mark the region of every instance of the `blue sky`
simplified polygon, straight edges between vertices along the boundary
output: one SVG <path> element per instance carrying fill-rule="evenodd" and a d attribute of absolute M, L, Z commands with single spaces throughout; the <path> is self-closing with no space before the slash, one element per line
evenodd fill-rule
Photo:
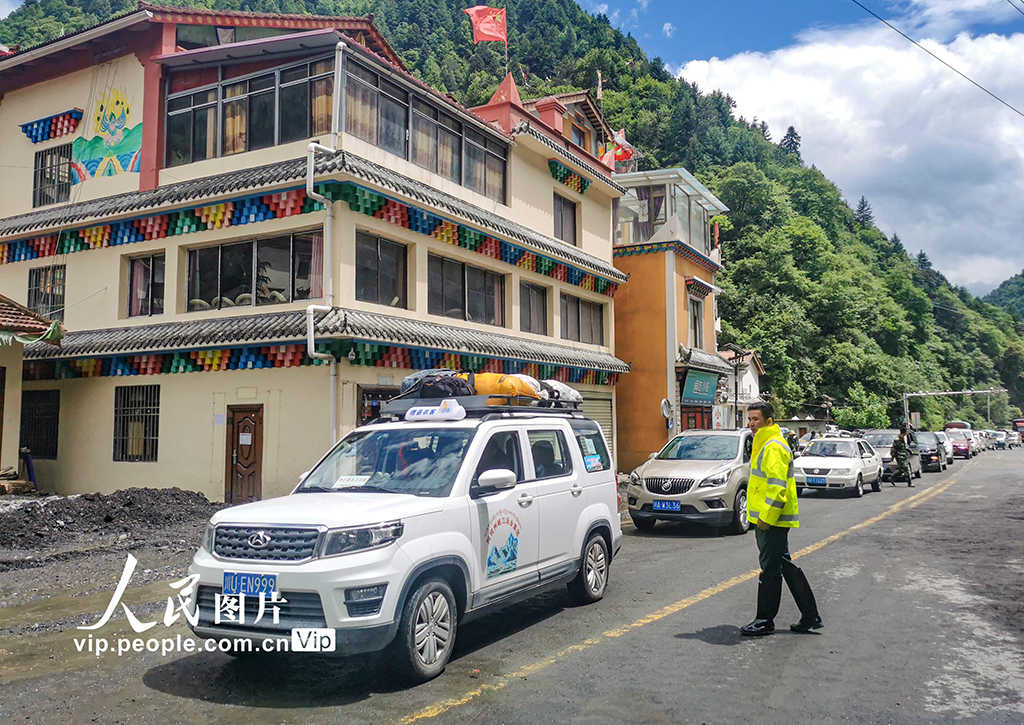
<path fill-rule="evenodd" d="M 873 207 L 877 224 L 888 234 L 898 233 L 909 251 L 924 250 L 950 280 L 982 295 L 1024 267 L 1024 118 L 1003 107 L 847 0 L 724 0 L 578 0 L 587 11 L 605 13 L 616 27 L 635 36 L 650 56 L 660 56 L 672 72 L 706 90 L 721 89 L 733 97 L 738 115 L 766 121 L 776 140 L 793 124 L 803 137 L 802 157 L 835 181 L 851 204 L 864 195 Z M 1024 111 L 1024 21 L 1024 0 L 861 0 L 955 67 Z"/>

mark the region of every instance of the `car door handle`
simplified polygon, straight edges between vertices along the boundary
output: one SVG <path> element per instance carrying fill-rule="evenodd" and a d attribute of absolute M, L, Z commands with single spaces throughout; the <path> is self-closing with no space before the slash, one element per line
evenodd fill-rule
<path fill-rule="evenodd" d="M 527 493 L 522 493 L 518 498 L 518 504 L 522 507 L 526 507 L 532 504 L 534 497 Z"/>
<path fill-rule="evenodd" d="M 583 491 L 583 488 L 577 484 L 574 484 L 570 489 L 572 496 L 577 497 L 581 495 Z"/>

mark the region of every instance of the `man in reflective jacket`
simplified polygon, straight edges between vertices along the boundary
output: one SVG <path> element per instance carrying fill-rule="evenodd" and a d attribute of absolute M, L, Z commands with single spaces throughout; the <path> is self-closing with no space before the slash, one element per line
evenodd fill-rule
<path fill-rule="evenodd" d="M 757 598 L 757 611 L 755 620 L 741 628 L 741 633 L 750 637 L 774 633 L 774 619 L 779 610 L 783 578 L 789 588 L 801 613 L 801 621 L 790 626 L 793 632 L 806 632 L 823 626 L 811 588 L 802 570 L 792 562 L 788 548 L 788 531 L 799 526 L 796 486 L 793 474 L 792 453 L 774 420 L 772 407 L 765 402 L 750 406 L 748 414 L 748 427 L 755 433 L 752 452 L 747 501 L 749 521 L 757 526 L 755 532 L 761 570 Z"/>

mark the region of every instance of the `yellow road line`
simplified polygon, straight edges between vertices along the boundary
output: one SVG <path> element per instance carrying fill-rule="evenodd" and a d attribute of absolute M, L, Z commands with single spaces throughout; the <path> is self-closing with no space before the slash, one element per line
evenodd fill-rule
<path fill-rule="evenodd" d="M 507 673 L 494 683 L 486 683 L 457 697 L 435 703 L 403 717 L 400 721 L 404 725 L 439 716 L 449 711 L 467 704 L 487 693 L 502 690 L 510 683 L 542 670 L 571 654 L 586 650 L 609 639 L 620 637 L 633 630 L 682 611 L 717 594 L 757 577 L 760 571 L 755 569 L 733 577 L 707 588 L 692 596 L 677 601 L 623 626 L 607 630 L 598 637 L 590 638 L 579 644 L 569 646 L 544 659 L 511 673 Z M 905 508 L 913 508 L 938 495 L 956 483 L 959 478 L 959 472 L 947 482 L 920 492 L 891 506 L 883 512 L 806 547 L 794 554 L 793 558 L 806 556 L 850 534 L 873 524 Z"/>

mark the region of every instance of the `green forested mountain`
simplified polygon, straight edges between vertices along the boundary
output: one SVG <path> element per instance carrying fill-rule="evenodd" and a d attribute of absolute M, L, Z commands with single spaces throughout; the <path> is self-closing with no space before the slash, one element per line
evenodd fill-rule
<path fill-rule="evenodd" d="M 659 58 L 648 59 L 634 39 L 612 28 L 604 16 L 590 16 L 571 0 L 508 0 L 511 67 L 525 98 L 568 88 L 595 88 L 598 69 L 604 78 L 604 109 L 614 128 L 625 127 L 628 139 L 641 150 L 641 168 L 684 165 L 699 176 L 732 210 L 722 224 L 726 270 L 720 276 L 723 341 L 758 348 L 770 376 L 770 392 L 786 412 L 816 412 L 825 395 L 834 399 L 839 420 L 868 425 L 885 410 L 896 421 L 902 391 L 1006 387 L 1011 395 L 993 401 L 993 420 L 1004 422 L 1024 400 L 1024 342 L 1010 313 L 949 284 L 923 254 L 910 258 L 895 234 L 889 239 L 872 222 L 869 202 L 862 198 L 855 212 L 825 175 L 800 161 L 800 134 L 791 127 L 777 145 L 764 124 L 734 117 L 731 97 L 674 79 Z M 475 0 L 164 0 L 164 4 L 264 11 L 375 15 L 376 23 L 413 71 L 430 84 L 451 92 L 468 106 L 487 101 L 503 75 L 503 47 L 497 43 L 472 44 L 469 21 L 461 11 Z M 132 8 L 125 0 L 30 0 L 0 24 L 0 42 L 29 46 Z M 986 400 L 982 398 L 916 400 L 913 406 L 931 427 L 953 417 L 983 422 Z"/>
<path fill-rule="evenodd" d="M 1021 273 L 1014 275 L 1001 283 L 998 287 L 983 298 L 987 302 L 1011 311 L 1019 318 L 1024 319 L 1024 270 Z"/>

